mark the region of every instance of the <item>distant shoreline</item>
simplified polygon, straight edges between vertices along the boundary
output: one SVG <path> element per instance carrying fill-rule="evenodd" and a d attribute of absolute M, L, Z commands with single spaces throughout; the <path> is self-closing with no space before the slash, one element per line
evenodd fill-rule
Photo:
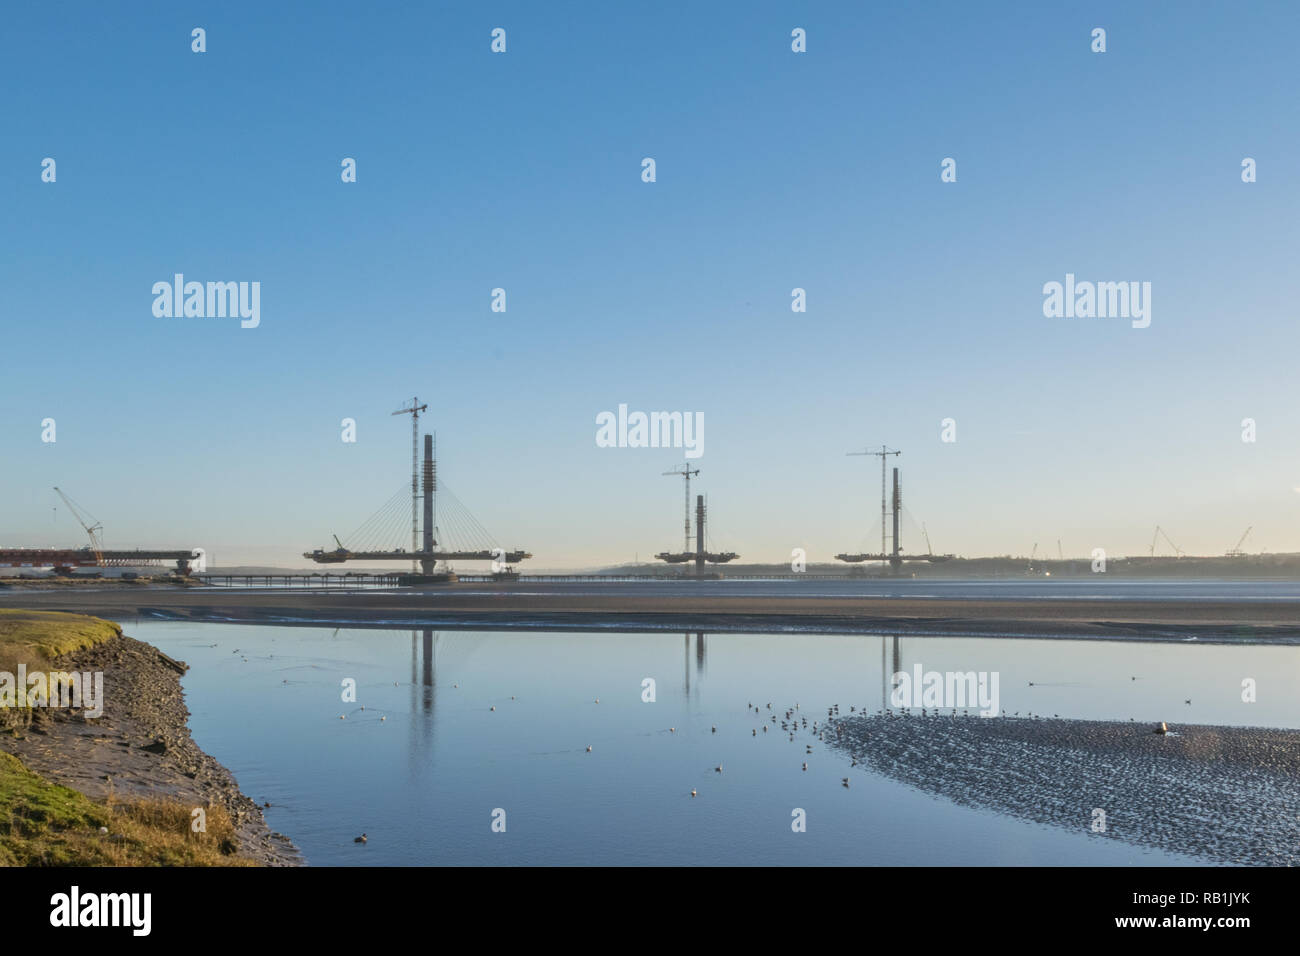
<path fill-rule="evenodd" d="M 445 587 L 426 590 L 264 590 L 194 587 L 190 588 L 22 590 L 0 591 L 0 606 L 73 611 L 124 621 L 140 617 L 230 623 L 309 626 L 340 626 L 403 629 L 421 627 L 555 631 L 723 631 L 753 633 L 820 633 L 1053 638 L 1131 641 L 1300 644 L 1300 602 L 1276 600 L 1208 600 L 1195 602 L 1125 599 L 1107 600 L 1056 599 L 918 598 L 862 596 L 682 594 L 659 591 L 652 585 L 620 593 L 602 594 L 556 587 L 502 588 Z"/>

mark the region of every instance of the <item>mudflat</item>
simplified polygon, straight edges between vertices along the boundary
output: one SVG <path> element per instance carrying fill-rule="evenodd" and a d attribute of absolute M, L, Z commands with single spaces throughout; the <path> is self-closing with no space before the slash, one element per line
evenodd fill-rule
<path fill-rule="evenodd" d="M 1097 639 L 1300 643 L 1300 603 L 1282 600 L 1209 600 L 1190 602 L 1130 599 L 971 599 L 809 595 L 729 595 L 712 588 L 697 594 L 652 585 L 602 594 L 599 586 L 576 589 L 536 584 L 525 586 L 451 585 L 425 589 L 357 590 L 254 589 L 211 587 L 174 588 L 29 590 L 14 587 L 0 590 L 0 606 L 90 613 L 119 621 L 139 616 L 248 623 L 397 627 L 418 626 L 571 630 L 708 630 L 753 632 L 898 633 L 908 634 L 1092 638 Z"/>
<path fill-rule="evenodd" d="M 1156 734 L 1148 723 L 943 715 L 914 708 L 910 714 L 896 710 L 829 718 L 819 738 L 855 764 L 955 802 L 1070 830 L 1099 839 L 1114 839 L 1226 864 L 1295 866 L 1300 860 L 1295 824 L 1300 812 L 1300 730 L 1171 724 L 1169 734 Z"/>

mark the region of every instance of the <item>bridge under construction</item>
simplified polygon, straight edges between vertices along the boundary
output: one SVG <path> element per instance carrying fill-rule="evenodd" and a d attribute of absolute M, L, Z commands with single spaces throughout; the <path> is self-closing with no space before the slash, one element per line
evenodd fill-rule
<path fill-rule="evenodd" d="M 690 489 L 691 476 L 700 474 L 700 468 L 691 469 L 689 463 L 662 474 L 667 475 L 681 475 L 685 481 L 684 544 L 682 552 L 663 552 L 656 554 L 656 558 L 670 564 L 695 564 L 695 575 L 703 575 L 705 563 L 714 564 L 727 563 L 739 557 L 736 552 L 711 552 L 706 549 L 706 506 L 703 494 L 696 497 L 696 538 L 695 549 L 691 550 Z"/>
<path fill-rule="evenodd" d="M 849 455 L 873 455 L 881 457 L 882 468 L 881 477 L 881 549 L 879 553 L 843 553 L 836 555 L 836 559 L 847 563 L 886 562 L 895 570 L 901 567 L 904 561 L 923 561 L 932 563 L 952 560 L 954 554 L 938 555 L 930 553 L 927 539 L 927 552 L 922 554 L 905 554 L 901 545 L 900 530 L 900 518 L 902 510 L 902 497 L 898 466 L 892 469 L 893 480 L 892 511 L 886 509 L 885 462 L 887 456 L 898 456 L 902 452 L 882 446 L 880 451 L 853 452 Z M 886 538 L 886 518 L 892 513 L 892 549 L 887 549 Z"/>
<path fill-rule="evenodd" d="M 182 575 L 190 574 L 193 562 L 201 558 L 201 553 L 195 550 L 168 551 L 164 550 L 93 550 L 88 547 L 80 549 L 0 549 L 0 567 L 41 569 L 52 568 L 56 574 L 68 574 L 75 568 L 97 567 L 120 568 L 139 568 L 171 566 Z"/>
<path fill-rule="evenodd" d="M 455 582 L 456 576 L 448 563 L 454 561 L 490 561 L 496 577 L 514 577 L 519 573 L 511 566 L 533 555 L 524 549 L 508 550 L 500 546 L 448 489 L 444 483 L 439 489 L 432 434 L 425 434 L 422 482 L 417 478 L 418 414 L 425 409 L 417 400 L 394 414 L 412 414 L 413 430 L 411 500 L 412 549 L 394 545 L 404 531 L 405 488 L 396 495 L 348 537 L 348 542 L 359 542 L 357 547 L 349 547 L 335 535 L 336 549 L 317 549 L 302 555 L 318 564 L 338 564 L 350 561 L 411 561 L 413 573 L 397 579 L 404 584 Z M 442 519 L 449 525 L 445 534 L 438 527 L 437 503 L 440 491 L 443 503 Z M 422 534 L 416 517 L 421 503 L 423 507 Z M 440 561 L 447 567 L 441 571 L 436 567 Z"/>
<path fill-rule="evenodd" d="M 69 575 L 74 568 L 96 567 L 103 568 L 139 568 L 160 567 L 170 563 L 181 575 L 189 575 L 193 563 L 199 562 L 202 568 L 203 553 L 202 549 L 174 550 L 148 549 L 122 550 L 104 550 L 102 542 L 103 524 L 56 486 L 55 491 L 66 507 L 88 536 L 89 546 L 78 549 L 58 548 L 0 548 L 0 568 L 52 569 L 57 575 Z"/>

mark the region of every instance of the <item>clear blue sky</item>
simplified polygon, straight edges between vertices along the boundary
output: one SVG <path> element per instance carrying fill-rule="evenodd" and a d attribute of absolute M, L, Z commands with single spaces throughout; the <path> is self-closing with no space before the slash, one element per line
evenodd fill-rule
<path fill-rule="evenodd" d="M 817 561 L 863 545 L 878 507 L 878 464 L 845 452 L 883 442 L 902 449 L 905 503 L 944 552 L 1027 554 L 1034 542 L 1070 553 L 1144 553 L 1157 522 L 1186 550 L 1220 554 L 1252 523 L 1251 550 L 1300 550 L 1296 270 L 1300 8 L 1296 3 L 916 4 L 781 2 L 710 4 L 27 4 L 10 8 L 0 40 L 0 282 L 4 290 L 0 367 L 0 543 L 75 545 L 83 538 L 49 491 L 57 483 L 102 519 L 110 546 L 207 546 L 219 562 L 302 564 L 297 555 L 359 525 L 409 474 L 409 420 L 388 414 L 413 394 L 430 403 L 443 475 L 502 544 L 532 549 L 538 566 L 590 566 L 680 546 L 681 482 L 660 475 L 683 459 L 673 450 L 596 448 L 595 415 L 618 408 L 703 412 L 707 428 L 698 489 L 709 493 L 715 544 L 753 560 L 786 560 L 795 546 Z M 237 320 L 154 318 L 151 285 L 178 272 L 190 279 L 261 282 L 261 328 L 242 330 Z M 1065 277 L 1152 282 L 1152 321 L 1044 318 L 1042 285 Z M 341 158 L 357 159 L 358 183 L 340 182 Z M 791 288 L 807 289 L 808 313 L 790 312 Z M 358 420 L 359 442 L 340 441 L 341 418 Z M 942 158 L 958 160 L 958 182 L 940 183 Z M 492 28 L 507 29 L 507 53 L 489 52 Z M 489 311 L 492 288 L 507 289 L 508 312 Z M 790 51 L 792 28 L 807 29 L 808 53 Z M 1240 162 L 1255 157 L 1259 182 L 1241 183 Z M 942 418 L 957 419 L 957 443 L 940 442 Z M 1258 420 L 1258 442 L 1240 441 L 1242 418 Z M 193 27 L 207 29 L 207 53 L 190 52 Z M 41 183 L 41 159 L 57 160 L 57 183 Z M 656 158 L 658 182 L 640 181 L 644 156 Z M 45 417 L 57 419 L 57 444 L 40 442 Z M 1106 54 L 1089 49 L 1096 26 L 1108 30 Z"/>

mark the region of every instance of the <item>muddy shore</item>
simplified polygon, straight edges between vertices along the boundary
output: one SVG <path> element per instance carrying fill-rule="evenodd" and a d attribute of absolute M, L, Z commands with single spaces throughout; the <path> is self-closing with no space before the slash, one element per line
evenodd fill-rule
<path fill-rule="evenodd" d="M 180 681 L 185 666 L 166 657 L 154 647 L 126 636 L 122 636 L 51 662 L 45 669 L 104 673 L 103 716 L 89 720 L 79 711 L 49 708 L 33 708 L 30 723 L 22 722 L 14 732 L 0 735 L 0 748 L 19 758 L 30 770 L 48 780 L 77 790 L 100 803 L 108 799 L 157 798 L 182 801 L 195 807 L 219 805 L 227 811 L 236 829 L 241 855 L 268 866 L 303 865 L 301 854 L 287 838 L 270 830 L 258 805 L 241 792 L 232 774 L 191 740 Z"/>
<path fill-rule="evenodd" d="M 1171 724 L 1169 735 L 1155 734 L 1151 725 L 1123 722 L 911 714 L 846 715 L 831 720 L 821 737 L 828 746 L 859 766 L 966 806 L 989 810 L 1093 836 L 1180 853 L 1221 864 L 1287 866 L 1300 865 L 1300 730 Z M 1094 823 L 1103 821 L 1104 832 L 1093 831 Z"/>
<path fill-rule="evenodd" d="M 562 630 L 704 630 L 760 633 L 801 632 L 1028 637 L 1066 637 L 1075 639 L 1300 643 L 1300 604 L 1280 600 L 1175 602 L 1150 600 L 1010 599 L 926 599 L 890 597 L 772 596 L 664 593 L 652 587 L 614 594 L 535 585 L 504 588 L 457 586 L 426 590 L 255 590 L 212 587 L 42 591 L 1 590 L 0 606 L 88 613 L 123 622 L 140 616 L 245 623 L 341 625 L 362 627 L 519 628 Z"/>

